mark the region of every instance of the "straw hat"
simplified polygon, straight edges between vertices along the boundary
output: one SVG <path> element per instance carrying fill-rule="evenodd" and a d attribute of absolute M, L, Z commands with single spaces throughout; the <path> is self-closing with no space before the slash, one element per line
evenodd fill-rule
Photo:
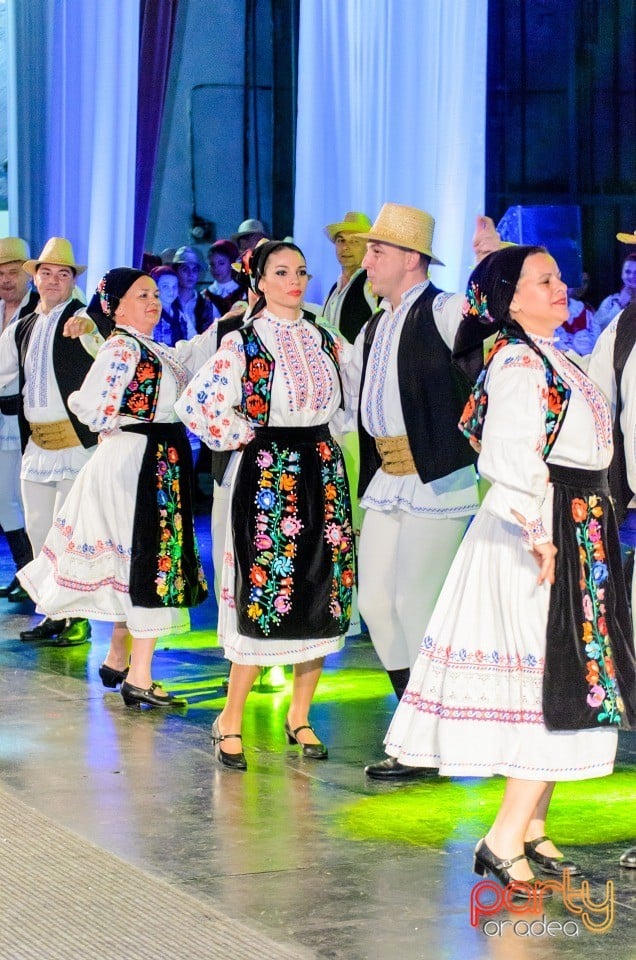
<path fill-rule="evenodd" d="M 56 237 L 52 237 L 46 243 L 40 255 L 37 259 L 28 259 L 23 265 L 23 269 L 31 275 L 34 275 L 38 266 L 44 263 L 60 266 L 70 267 L 78 276 L 86 270 L 86 265 L 78 265 L 75 261 L 72 245 L 67 239 Z"/>
<path fill-rule="evenodd" d="M 616 238 L 622 243 L 636 246 L 636 231 L 632 234 L 621 232 L 617 233 Z"/>
<path fill-rule="evenodd" d="M 371 230 L 371 221 L 364 213 L 353 211 L 345 214 L 343 221 L 327 225 L 324 229 L 324 233 L 334 244 L 336 236 L 340 233 L 354 233 L 358 234 L 367 231 Z"/>
<path fill-rule="evenodd" d="M 26 243 L 23 239 L 16 237 L 7 237 L 0 240 L 0 264 L 4 264 L 12 262 L 17 262 L 24 263 L 28 258 L 30 254 Z"/>
<path fill-rule="evenodd" d="M 435 221 L 430 214 L 413 207 L 392 203 L 385 203 L 382 207 L 375 222 L 368 232 L 362 232 L 357 234 L 364 239 L 381 242 L 419 252 L 430 258 L 432 264 L 445 265 L 432 253 L 432 243 Z"/>

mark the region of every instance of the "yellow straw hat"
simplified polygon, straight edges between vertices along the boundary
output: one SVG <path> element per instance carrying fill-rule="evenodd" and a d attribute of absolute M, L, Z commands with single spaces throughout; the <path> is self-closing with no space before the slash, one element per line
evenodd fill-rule
<path fill-rule="evenodd" d="M 0 264 L 4 264 L 12 262 L 17 262 L 24 263 L 28 258 L 30 254 L 26 243 L 23 239 L 16 237 L 7 237 L 0 239 Z"/>
<path fill-rule="evenodd" d="M 371 228 L 371 222 L 368 216 L 361 212 L 354 211 L 346 213 L 343 220 L 337 223 L 328 224 L 324 229 L 325 234 L 333 243 L 338 233 L 354 233 L 358 234 L 362 232 L 367 231 Z"/>
<path fill-rule="evenodd" d="M 364 239 L 381 242 L 419 252 L 430 258 L 431 264 L 444 265 L 432 252 L 432 243 L 435 221 L 433 217 L 426 212 L 413 207 L 392 203 L 385 203 L 382 207 L 375 222 L 368 232 L 362 232 L 357 234 Z"/>
<path fill-rule="evenodd" d="M 86 265 L 78 265 L 75 261 L 72 245 L 67 239 L 56 237 L 52 237 L 46 243 L 40 255 L 37 259 L 32 259 L 26 260 L 23 265 L 24 270 L 31 275 L 34 275 L 38 266 L 43 263 L 69 267 L 78 275 L 82 273 L 86 270 Z"/>
<path fill-rule="evenodd" d="M 616 234 L 616 238 L 622 243 L 636 246 L 636 230 L 634 233 L 630 234 L 624 232 L 620 232 Z"/>

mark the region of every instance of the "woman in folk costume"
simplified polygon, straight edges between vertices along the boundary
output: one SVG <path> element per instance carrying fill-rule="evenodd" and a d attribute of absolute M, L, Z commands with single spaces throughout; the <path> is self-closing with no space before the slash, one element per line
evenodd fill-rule
<path fill-rule="evenodd" d="M 305 758 L 326 759 L 327 751 L 309 724 L 309 709 L 326 654 L 341 649 L 349 623 L 354 572 L 354 553 L 349 493 L 342 455 L 327 426 L 343 404 L 339 363 L 347 346 L 334 330 L 304 317 L 301 307 L 308 279 L 304 255 L 294 243 L 269 241 L 257 247 L 250 262 L 256 288 L 263 300 L 248 324 L 224 337 L 216 356 L 195 376 L 176 407 L 186 425 L 214 450 L 242 450 L 233 485 L 230 520 L 223 567 L 218 637 L 231 664 L 227 703 L 212 726 L 218 761 L 237 770 L 247 767 L 241 739 L 242 716 L 247 696 L 262 665 L 294 664 L 293 691 L 285 725 L 288 742 L 300 744 Z"/>
<path fill-rule="evenodd" d="M 487 257 L 473 272 L 454 351 L 459 364 L 476 382 L 460 425 L 480 452 L 478 469 L 492 484 L 457 554 L 426 631 L 415 669 L 386 736 L 385 751 L 407 765 L 438 768 L 442 776 L 506 776 L 502 803 L 493 824 L 475 849 L 475 871 L 490 873 L 504 885 L 513 880 L 534 882 L 532 864 L 549 873 L 580 872 L 545 835 L 545 821 L 555 782 L 605 776 L 612 772 L 619 726 L 634 724 L 636 697 L 633 643 L 613 507 L 608 495 L 607 471 L 612 455 L 612 424 L 606 398 L 584 374 L 553 346 L 553 333 L 568 315 L 567 292 L 554 259 L 541 247 L 507 247 Z M 499 334 L 484 366 L 482 341 L 498 330 Z"/>
<path fill-rule="evenodd" d="M 91 317 L 76 317 L 67 324 L 67 335 L 82 335 L 85 348 L 98 354 L 80 390 L 70 395 L 69 405 L 80 420 L 101 436 L 95 455 L 80 472 L 39 556 L 21 571 L 21 580 L 43 613 L 57 617 L 77 616 L 114 622 L 111 646 L 99 672 L 105 687 L 120 685 L 126 705 L 168 706 L 178 702 L 151 679 L 151 664 L 157 637 L 189 630 L 188 607 L 201 603 L 208 595 L 193 529 L 191 485 L 192 462 L 185 429 L 174 413 L 174 405 L 195 370 L 211 356 L 216 340 L 211 330 L 173 348 L 153 342 L 152 333 L 161 310 L 156 281 L 140 271 L 124 267 L 110 270 L 97 285 L 102 308 L 116 326 L 106 342 L 95 331 Z"/>

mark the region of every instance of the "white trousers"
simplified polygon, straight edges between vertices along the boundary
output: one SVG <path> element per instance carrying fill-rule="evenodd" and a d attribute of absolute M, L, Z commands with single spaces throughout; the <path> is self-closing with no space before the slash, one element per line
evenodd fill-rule
<path fill-rule="evenodd" d="M 5 532 L 24 528 L 24 515 L 20 487 L 20 471 L 22 455 L 19 450 L 0 450 L 0 525 Z"/>
<path fill-rule="evenodd" d="M 43 546 L 47 535 L 53 523 L 74 483 L 74 478 L 51 482 L 42 483 L 22 479 L 22 493 L 24 508 L 26 531 L 32 546 L 34 556 L 37 557 Z"/>
<path fill-rule="evenodd" d="M 367 509 L 362 524 L 358 563 L 359 580 L 358 593 L 360 611 L 368 627 L 376 651 L 386 671 L 413 667 L 429 620 L 447 574 L 468 524 L 468 518 L 436 518 L 417 517 L 400 510 L 385 512 Z"/>

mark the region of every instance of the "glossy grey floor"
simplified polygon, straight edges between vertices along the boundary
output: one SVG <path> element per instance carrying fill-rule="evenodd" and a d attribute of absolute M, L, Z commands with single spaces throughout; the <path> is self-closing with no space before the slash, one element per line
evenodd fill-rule
<path fill-rule="evenodd" d="M 527 958 L 611 957 L 616 960 L 636 957 L 636 872 L 617 868 L 623 844 L 605 842 L 602 823 L 581 825 L 587 843 L 573 851 L 597 892 L 608 878 L 614 882 L 615 920 L 607 934 L 592 934 L 579 922 L 576 936 L 511 925 L 489 932 L 470 925 L 471 853 L 476 836 L 418 848 L 397 830 L 385 839 L 367 839 L 343 828 L 339 813 L 359 803 L 375 805 L 384 797 L 406 791 L 421 803 L 421 818 L 434 815 L 435 785 L 382 786 L 365 780 L 363 763 L 382 756 L 380 744 L 394 704 L 368 640 L 354 639 L 328 667 L 312 719 L 331 752 L 327 763 L 304 760 L 282 738 L 287 692 L 253 692 L 248 705 L 245 733 L 249 770 L 243 774 L 222 769 L 214 759 L 208 730 L 223 698 L 224 662 L 210 640 L 216 610 L 210 601 L 193 614 L 193 635 L 160 646 L 155 672 L 170 687 L 187 691 L 188 711 L 138 711 L 125 708 L 119 694 L 103 690 L 96 672 L 107 647 L 108 626 L 96 624 L 91 644 L 62 650 L 19 642 L 18 631 L 34 621 L 28 610 L 0 600 L 0 786 L 46 821 L 130 865 L 140 905 L 135 936 L 147 936 L 147 957 L 187 957 L 187 936 L 196 915 L 186 910 L 173 940 L 154 943 L 141 907 L 157 881 L 197 902 L 237 925 L 236 948 L 210 946 L 210 957 L 242 957 L 237 935 L 246 928 L 263 937 L 262 957 L 311 956 L 344 960 Z M 54 957 L 46 940 L 14 925 L 15 959 Z M 107 884 L 98 898 L 123 956 L 129 955 L 112 888 Z M 621 734 L 620 759 L 623 771 L 636 771 L 636 734 Z M 2 877 L 3 899 L 23 890 L 4 859 Z M 546 922 L 572 919 L 557 898 L 545 907 Z M 636 843 L 633 804 L 606 812 L 625 821 Z M 47 904 L 45 875 L 36 896 Z M 67 918 L 66 930 L 72 944 L 73 918 Z M 69 885 L 75 884 L 72 862 L 68 865 Z M 96 944 L 94 956 L 111 956 Z"/>

